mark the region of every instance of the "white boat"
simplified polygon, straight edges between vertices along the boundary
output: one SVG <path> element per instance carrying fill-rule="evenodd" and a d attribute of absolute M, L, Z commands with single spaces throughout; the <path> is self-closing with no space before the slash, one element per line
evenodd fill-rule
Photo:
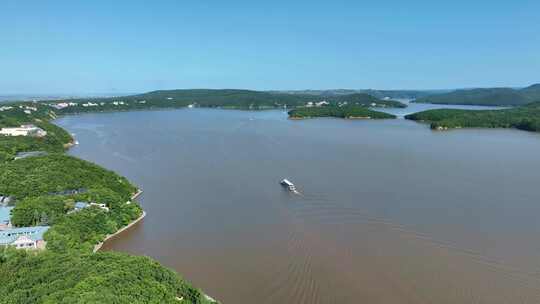
<path fill-rule="evenodd" d="M 284 179 L 279 183 L 282 185 L 288 188 L 288 190 L 293 192 L 297 192 L 295 185 L 293 183 L 286 179 Z"/>

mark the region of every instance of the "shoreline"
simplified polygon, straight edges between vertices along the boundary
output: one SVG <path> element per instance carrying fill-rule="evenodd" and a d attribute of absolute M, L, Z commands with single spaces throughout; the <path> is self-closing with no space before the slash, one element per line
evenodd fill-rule
<path fill-rule="evenodd" d="M 141 216 L 131 222 L 127 225 L 121 228 L 112 234 L 108 234 L 103 240 L 94 246 L 93 253 L 95 253 L 100 250 L 107 240 L 108 240 L 118 235 L 124 231 L 130 228 L 142 220 L 146 215 L 146 211 L 141 208 L 142 212 Z M 142 189 L 138 188 L 136 193 L 135 193 L 131 196 L 131 200 L 135 200 L 138 197 L 143 193 Z"/>
<path fill-rule="evenodd" d="M 131 196 L 131 200 L 134 200 L 138 198 L 143 192 L 143 190 L 142 189 L 138 189 L 136 193 Z"/>
<path fill-rule="evenodd" d="M 94 246 L 93 253 L 95 253 L 100 250 L 105 243 L 105 242 L 127 230 L 138 223 L 142 220 L 143 220 L 147 213 L 143 210 L 143 211 L 142 215 L 138 218 L 134 220 L 127 225 L 116 231 L 115 233 L 107 235 L 102 241 Z"/>

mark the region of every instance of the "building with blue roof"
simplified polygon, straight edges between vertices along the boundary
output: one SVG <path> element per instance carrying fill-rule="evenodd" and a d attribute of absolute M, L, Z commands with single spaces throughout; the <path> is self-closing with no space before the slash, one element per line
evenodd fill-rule
<path fill-rule="evenodd" d="M 76 210 L 80 210 L 88 207 L 89 205 L 88 203 L 84 202 L 76 202 L 74 206 L 75 211 Z"/>

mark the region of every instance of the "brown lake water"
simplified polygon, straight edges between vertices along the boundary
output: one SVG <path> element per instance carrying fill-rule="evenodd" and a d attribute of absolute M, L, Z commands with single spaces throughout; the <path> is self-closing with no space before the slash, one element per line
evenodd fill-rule
<path fill-rule="evenodd" d="M 286 303 L 302 304 L 337 303 L 540 303 L 540 135 L 515 130 L 460 130 L 434 133 L 426 125 L 404 120 L 371 121 L 328 119 L 290 121 L 282 111 L 257 112 L 203 109 L 185 109 L 80 115 L 61 118 L 57 123 L 76 135 L 80 145 L 73 148 L 70 154 L 98 163 L 127 177 L 145 191 L 139 201 L 148 214 L 142 223 L 108 242 L 103 249 L 152 256 L 225 304 Z M 290 194 L 278 184 L 283 177 L 297 184 L 302 195 Z"/>

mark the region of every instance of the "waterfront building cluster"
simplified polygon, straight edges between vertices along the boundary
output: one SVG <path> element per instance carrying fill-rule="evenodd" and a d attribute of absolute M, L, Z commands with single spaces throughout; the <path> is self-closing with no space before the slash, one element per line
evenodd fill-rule
<path fill-rule="evenodd" d="M 49 229 L 49 226 L 21 227 L 15 229 L 11 223 L 11 212 L 14 207 L 8 206 L 0 206 L 0 246 L 11 246 L 20 249 L 44 249 L 46 244 L 43 238 L 44 233 Z"/>
<path fill-rule="evenodd" d="M 0 135 L 9 136 L 24 136 L 39 137 L 43 137 L 47 135 L 46 131 L 32 124 L 24 124 L 19 127 L 8 127 L 0 129 Z"/>

